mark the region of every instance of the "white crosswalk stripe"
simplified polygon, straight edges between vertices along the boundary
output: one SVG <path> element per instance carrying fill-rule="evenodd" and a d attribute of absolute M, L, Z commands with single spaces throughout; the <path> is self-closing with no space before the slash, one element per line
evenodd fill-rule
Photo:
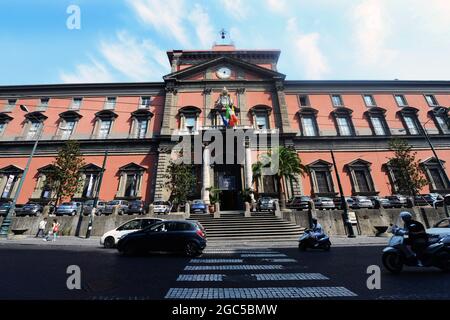
<path fill-rule="evenodd" d="M 263 253 L 258 253 L 256 254 L 240 254 L 241 258 L 263 258 L 284 257 L 288 257 L 284 254 L 278 253 L 267 253 L 269 254 Z"/>
<path fill-rule="evenodd" d="M 191 261 L 190 259 L 190 263 L 228 263 L 241 263 L 244 261 L 241 259 L 192 259 Z"/>

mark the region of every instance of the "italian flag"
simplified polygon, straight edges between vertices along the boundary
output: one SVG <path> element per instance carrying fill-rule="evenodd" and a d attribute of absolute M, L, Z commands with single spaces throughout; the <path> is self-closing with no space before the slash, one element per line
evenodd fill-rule
<path fill-rule="evenodd" d="M 225 118 L 227 121 L 229 127 L 233 127 L 237 125 L 238 123 L 238 119 L 235 113 L 235 109 L 234 105 L 230 108 L 229 104 L 228 106 L 227 104 L 226 109 Z"/>

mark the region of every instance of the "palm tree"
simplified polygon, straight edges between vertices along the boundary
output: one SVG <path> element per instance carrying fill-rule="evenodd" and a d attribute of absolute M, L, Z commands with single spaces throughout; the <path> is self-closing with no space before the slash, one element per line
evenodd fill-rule
<path fill-rule="evenodd" d="M 280 202 L 280 207 L 285 209 L 286 200 L 286 196 L 282 186 L 282 180 L 293 180 L 297 182 L 297 175 L 301 175 L 304 176 L 307 171 L 307 167 L 303 165 L 295 150 L 291 147 L 281 146 L 271 150 L 266 154 L 262 154 L 260 158 L 264 158 L 264 161 L 259 161 L 252 165 L 253 175 L 253 181 L 258 181 L 262 176 L 263 168 L 267 168 L 271 167 L 278 171 L 274 172 L 277 185 L 278 195 Z M 276 167 L 274 163 L 271 163 L 272 159 L 278 159 L 278 166 Z"/>

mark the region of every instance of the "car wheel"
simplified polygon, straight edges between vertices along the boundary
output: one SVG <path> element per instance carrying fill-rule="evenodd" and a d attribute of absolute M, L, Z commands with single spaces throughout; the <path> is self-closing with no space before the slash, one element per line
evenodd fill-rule
<path fill-rule="evenodd" d="M 104 213 L 100 210 L 98 211 L 97 211 L 95 215 L 98 216 L 102 215 Z"/>
<path fill-rule="evenodd" d="M 74 211 L 69 215 L 74 216 L 76 215 L 76 211 Z"/>
<path fill-rule="evenodd" d="M 115 246 L 115 239 L 111 236 L 107 237 L 104 241 L 104 247 L 110 249 L 110 248 L 114 248 Z"/>
<path fill-rule="evenodd" d="M 401 255 L 397 253 L 393 252 L 388 252 L 383 254 L 382 259 L 383 264 L 389 272 L 396 274 L 398 274 L 402 271 L 403 265 L 403 259 Z"/>
<path fill-rule="evenodd" d="M 191 257 L 197 256 L 202 253 L 201 252 L 198 248 L 196 244 L 193 242 L 188 242 L 185 246 L 184 252 L 186 256 Z"/>

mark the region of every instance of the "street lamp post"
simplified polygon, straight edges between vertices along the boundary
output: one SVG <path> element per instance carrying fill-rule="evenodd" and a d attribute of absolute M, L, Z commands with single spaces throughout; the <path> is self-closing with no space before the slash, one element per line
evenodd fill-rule
<path fill-rule="evenodd" d="M 333 150 L 331 149 L 330 151 L 334 168 L 336 175 L 339 190 L 341 197 L 341 206 L 343 210 L 343 215 L 342 213 L 344 225 L 347 229 L 348 237 L 350 238 L 354 238 L 355 236 L 351 222 L 349 221 L 348 212 L 348 208 L 341 183 L 340 176 L 337 167 L 335 159 Z"/>
<path fill-rule="evenodd" d="M 9 209 L 7 215 L 4 219 L 0 228 L 0 238 L 7 238 L 10 230 L 12 219 L 15 209 L 16 204 L 28 172 L 33 157 L 37 148 L 38 143 L 41 135 L 43 131 L 43 126 L 44 125 L 40 126 L 36 136 L 36 140 L 34 144 L 33 148 L 29 157 L 25 168 L 21 178 L 16 192 L 14 196 L 13 200 Z M 20 109 L 25 112 L 29 112 L 25 105 L 20 105 Z"/>

